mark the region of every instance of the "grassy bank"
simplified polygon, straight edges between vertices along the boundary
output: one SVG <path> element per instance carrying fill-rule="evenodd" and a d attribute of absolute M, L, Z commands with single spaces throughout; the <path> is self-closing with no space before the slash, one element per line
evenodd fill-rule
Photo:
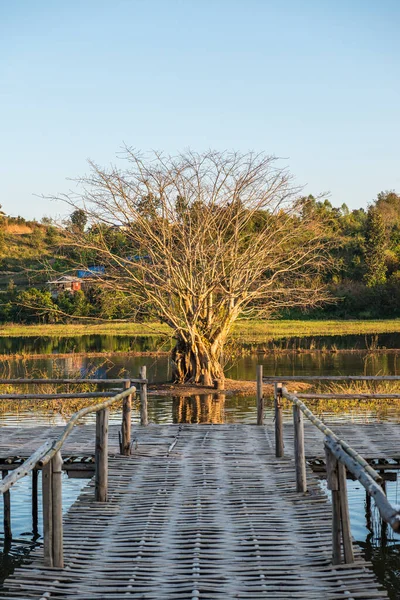
<path fill-rule="evenodd" d="M 236 338 L 248 341 L 255 340 L 259 341 L 263 338 L 267 340 L 276 340 L 286 337 L 300 337 L 334 335 L 348 335 L 353 334 L 368 335 L 400 332 L 400 318 L 390 320 L 324 321 L 277 320 L 273 321 L 240 321 L 235 325 L 233 333 Z M 29 325 L 9 324 L 0 326 L 0 337 L 38 337 L 45 336 L 54 337 L 58 336 L 67 337 L 86 335 L 98 335 L 143 336 L 166 335 L 172 333 L 167 326 L 157 323 L 118 323 L 109 322 L 101 324 L 97 323 L 44 325 Z"/>

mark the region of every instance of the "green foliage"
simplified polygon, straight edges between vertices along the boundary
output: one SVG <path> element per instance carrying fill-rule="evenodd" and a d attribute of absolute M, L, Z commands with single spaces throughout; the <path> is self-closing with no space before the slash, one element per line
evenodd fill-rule
<path fill-rule="evenodd" d="M 75 209 L 70 216 L 70 220 L 72 229 L 77 231 L 79 232 L 83 232 L 86 226 L 87 222 L 87 217 L 85 211 L 81 209 Z"/>
<path fill-rule="evenodd" d="M 284 310 L 280 315 L 289 318 L 359 318 L 363 319 L 400 317 L 400 196 L 393 191 L 380 192 L 368 211 L 361 209 L 350 210 L 344 203 L 338 208 L 333 206 L 329 199 L 310 196 L 299 199 L 297 216 L 293 217 L 293 227 L 300 226 L 302 218 L 315 214 L 325 219 L 327 238 L 332 233 L 340 239 L 332 254 L 337 266 L 327 274 L 325 281 L 329 283 L 335 302 L 306 313 L 298 309 Z M 64 232 L 45 217 L 40 224 L 20 218 L 7 216 L 0 210 L 0 301 L 0 322 L 42 323 L 55 322 L 67 322 L 86 317 L 93 317 L 110 320 L 132 318 L 135 308 L 122 292 L 96 285 L 74 293 L 64 292 L 54 299 L 45 287 L 47 278 L 43 263 L 51 263 L 52 270 L 62 274 L 73 274 L 78 265 L 100 264 L 99 258 L 93 250 L 83 248 L 79 250 L 63 245 Z M 127 228 L 135 225 L 127 223 L 122 227 L 93 224 L 88 228 L 84 211 L 77 210 L 71 214 L 69 226 L 73 226 L 87 237 L 88 244 L 97 245 L 100 239 L 117 255 L 127 257 L 146 256 L 146 248 L 134 248 L 127 234 Z M 279 215 L 273 215 L 264 209 L 254 213 L 248 221 L 241 243 L 247 248 L 252 242 L 252 236 L 264 228 L 266 221 L 279 228 Z M 193 222 L 202 218 L 202 202 L 192 203 L 178 195 L 175 205 L 175 218 L 183 228 L 189 219 Z M 159 209 L 159 201 L 154 196 L 144 196 L 139 201 L 141 209 L 150 221 Z M 151 307 L 147 306 L 139 317 L 145 321 L 151 319 Z M 218 212 L 218 219 L 226 218 L 222 210 Z"/>
<path fill-rule="evenodd" d="M 11 314 L 12 320 L 24 323 L 33 323 L 37 322 L 42 323 L 50 323 L 54 322 L 54 310 L 56 307 L 49 291 L 44 290 L 40 290 L 36 288 L 32 288 L 20 292 L 16 295 L 15 302 L 12 303 Z"/>
<path fill-rule="evenodd" d="M 366 265 L 365 282 L 368 287 L 372 287 L 386 283 L 386 274 L 387 268 L 385 262 L 385 228 L 382 216 L 376 207 L 371 207 L 368 212 L 365 237 L 365 261 Z"/>

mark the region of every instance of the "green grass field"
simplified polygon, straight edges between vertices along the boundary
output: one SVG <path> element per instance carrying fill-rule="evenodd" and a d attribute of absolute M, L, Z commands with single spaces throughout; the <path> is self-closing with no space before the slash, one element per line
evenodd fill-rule
<path fill-rule="evenodd" d="M 322 321 L 277 320 L 267 321 L 238 321 L 233 330 L 234 337 L 247 341 L 256 340 L 272 340 L 287 337 L 304 337 L 313 336 L 358 334 L 365 335 L 400 332 L 400 319 L 391 319 L 393 320 Z M 56 336 L 71 337 L 83 335 L 98 334 L 129 336 L 144 336 L 167 335 L 172 332 L 167 326 L 157 323 L 118 323 L 109 322 L 101 324 L 97 323 L 45 325 L 29 325 L 9 324 L 0 326 L 0 337 L 43 336 Z"/>

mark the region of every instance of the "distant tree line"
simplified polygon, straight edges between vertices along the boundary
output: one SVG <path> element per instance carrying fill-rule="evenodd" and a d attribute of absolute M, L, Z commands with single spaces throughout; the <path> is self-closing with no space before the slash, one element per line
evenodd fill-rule
<path fill-rule="evenodd" d="M 350 210 L 344 203 L 340 208 L 334 207 L 328 199 L 319 199 L 309 196 L 299 200 L 299 219 L 316 218 L 325 222 L 326 236 L 333 236 L 337 241 L 330 251 L 332 264 L 323 277 L 331 295 L 331 300 L 317 307 L 299 308 L 279 308 L 279 316 L 286 318 L 391 318 L 400 317 L 400 195 L 392 191 L 380 192 L 367 209 Z M 83 291 L 63 292 L 55 297 L 46 285 L 43 275 L 35 283 L 22 289 L 10 279 L 7 287 L 0 296 L 0 322 L 41 323 L 67 322 L 81 318 L 128 319 L 146 320 L 151 318 L 151 311 L 133 305 L 124 292 L 94 284 Z M 44 248 L 52 254 L 51 264 L 52 270 L 60 273 L 73 272 L 73 264 L 95 264 L 100 259 L 89 243 L 85 252 L 68 245 L 64 239 L 63 228 L 54 225 L 50 219 L 44 218 L 40 224 L 17 217 L 8 217 L 0 209 L 0 251 L 3 262 L 7 261 L 7 225 L 31 225 L 30 244 L 40 250 Z M 105 239 L 112 252 L 137 260 L 146 256 L 146 249 L 132 246 L 122 227 L 100 223 L 87 224 L 87 215 L 82 210 L 75 210 L 64 225 L 65 231 L 85 232 L 88 242 L 94 240 L 93 248 L 100 239 Z M 248 243 L 251 244 L 252 231 L 255 237 L 267 215 L 265 211 L 258 211 L 248 224 Z M 150 218 L 157 209 L 156 198 L 143 198 L 141 209 Z"/>

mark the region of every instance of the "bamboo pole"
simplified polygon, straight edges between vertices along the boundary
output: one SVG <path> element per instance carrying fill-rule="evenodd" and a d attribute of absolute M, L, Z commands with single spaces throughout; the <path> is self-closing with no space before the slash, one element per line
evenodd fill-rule
<path fill-rule="evenodd" d="M 5 491 L 3 499 L 3 515 L 4 537 L 6 542 L 12 540 L 11 515 L 11 502 L 10 491 Z M 8 471 L 4 470 L 2 472 L 2 479 L 6 478 L 8 474 Z"/>
<path fill-rule="evenodd" d="M 347 491 L 346 468 L 340 460 L 338 463 L 338 483 L 340 499 L 340 508 L 341 526 L 343 547 L 344 563 L 354 563 L 354 556 L 351 532 L 348 498 Z"/>
<path fill-rule="evenodd" d="M 132 386 L 127 390 L 125 390 L 111 398 L 108 399 L 102 403 L 97 405 L 93 405 L 84 408 L 74 414 L 71 418 L 66 426 L 64 427 L 63 432 L 56 440 L 54 440 L 49 451 L 43 455 L 39 462 L 40 466 L 48 463 L 58 450 L 60 450 L 63 444 L 73 429 L 76 423 L 84 416 L 91 413 L 100 411 L 123 399 L 127 395 L 136 393 L 136 388 Z"/>
<path fill-rule="evenodd" d="M 355 460 L 343 449 L 341 445 L 328 435 L 325 440 L 325 444 L 336 458 L 342 462 L 350 473 L 364 486 L 367 491 L 374 499 L 383 520 L 392 526 L 394 531 L 400 531 L 400 511 L 397 506 L 392 506 L 381 487 L 369 474 L 364 467 Z"/>
<path fill-rule="evenodd" d="M 275 419 L 275 453 L 276 457 L 284 457 L 283 427 L 282 398 L 282 383 L 275 383 L 274 388 L 274 397 Z"/>
<path fill-rule="evenodd" d="M 262 387 L 263 383 L 262 379 L 263 377 L 263 365 L 257 365 L 257 375 L 256 373 L 257 381 L 257 425 L 264 425 L 264 402 L 263 391 Z"/>
<path fill-rule="evenodd" d="M 332 564 L 337 565 L 341 563 L 341 530 L 340 507 L 340 499 L 338 477 L 338 462 L 336 458 L 326 445 L 325 447 L 327 479 L 327 488 L 331 491 L 332 499 Z"/>
<path fill-rule="evenodd" d="M 355 399 L 359 400 L 364 399 L 400 399 L 400 394 L 370 393 L 357 393 L 339 394 L 335 393 L 321 394 L 316 393 L 310 394 L 301 394 L 297 394 L 297 398 L 308 399 Z"/>
<path fill-rule="evenodd" d="M 320 381 L 400 381 L 400 376 L 354 376 L 346 375 L 324 376 L 306 376 L 281 375 L 277 376 L 265 376 L 263 379 L 264 383 L 284 382 L 293 381 L 297 382 Z"/>
<path fill-rule="evenodd" d="M 107 502 L 108 482 L 108 429 L 109 409 L 106 408 L 96 413 L 96 436 L 95 459 L 95 500 L 101 502 Z"/>
<path fill-rule="evenodd" d="M 51 461 L 52 477 L 51 483 L 52 491 L 52 537 L 53 567 L 62 569 L 64 567 L 63 548 L 63 528 L 62 505 L 62 465 L 63 463 L 60 451 L 58 451 Z"/>
<path fill-rule="evenodd" d="M 41 446 L 18 468 L 13 470 L 0 484 L 0 493 L 4 493 L 18 480 L 29 473 L 38 465 L 42 467 L 50 462 L 53 457 L 61 447 L 73 429 L 76 423 L 85 415 L 93 412 L 97 412 L 124 398 L 127 395 L 136 393 L 136 388 L 133 386 L 128 389 L 98 405 L 86 407 L 82 409 L 73 415 L 68 423 L 64 428 L 62 433 L 55 441 L 48 440 Z"/>
<path fill-rule="evenodd" d="M 148 426 L 148 414 L 147 391 L 147 369 L 145 365 L 140 367 L 140 371 L 139 375 L 143 382 L 141 384 L 140 389 L 141 411 L 141 426 Z"/>
<path fill-rule="evenodd" d="M 123 403 L 122 416 L 121 439 L 121 454 L 128 456 L 130 455 L 131 435 L 131 421 L 132 399 L 132 395 L 124 397 Z M 124 385 L 125 389 L 129 389 L 131 385 L 129 381 L 125 381 Z"/>
<path fill-rule="evenodd" d="M 2 482 L 0 486 L 0 493 L 4 493 L 12 487 L 16 481 L 23 477 L 33 470 L 40 459 L 50 450 L 52 446 L 52 440 L 47 440 L 44 444 L 37 449 L 22 465 L 12 471 Z"/>
<path fill-rule="evenodd" d="M 122 385 L 126 381 L 130 381 L 140 383 L 141 379 L 114 378 L 110 379 L 98 378 L 84 378 L 80 379 L 56 378 L 12 378 L 8 379 L 0 379 L 0 385 L 16 384 L 78 384 L 88 384 L 86 383 L 101 385 L 113 384 Z"/>
<path fill-rule="evenodd" d="M 304 437 L 304 428 L 303 415 L 299 408 L 293 403 L 294 440 L 294 451 L 296 474 L 296 491 L 304 493 L 307 491 L 306 468 Z"/>
<path fill-rule="evenodd" d="M 82 399 L 91 398 L 106 398 L 112 396 L 114 392 L 110 391 L 106 392 L 89 392 L 81 393 L 77 392 L 41 394 L 0 394 L 0 400 L 29 400 L 52 399 L 73 399 L 78 398 Z"/>
<path fill-rule="evenodd" d="M 46 566 L 51 567 L 53 566 L 53 548 L 52 544 L 53 540 L 52 530 L 53 526 L 52 505 L 53 507 L 52 498 L 52 465 L 51 462 L 43 466 L 42 473 L 42 503 L 43 525 L 44 547 L 44 562 Z"/>
<path fill-rule="evenodd" d="M 381 476 L 369 465 L 365 459 L 352 448 L 348 443 L 341 439 L 317 417 L 312 412 L 297 396 L 298 395 L 289 393 L 285 387 L 284 387 L 282 391 L 283 396 L 297 405 L 306 417 L 323 433 L 339 443 L 347 453 L 349 455 L 356 460 L 375 481 L 381 482 Z"/>
<path fill-rule="evenodd" d="M 35 467 L 32 472 L 32 530 L 35 535 L 38 533 L 38 471 Z"/>

